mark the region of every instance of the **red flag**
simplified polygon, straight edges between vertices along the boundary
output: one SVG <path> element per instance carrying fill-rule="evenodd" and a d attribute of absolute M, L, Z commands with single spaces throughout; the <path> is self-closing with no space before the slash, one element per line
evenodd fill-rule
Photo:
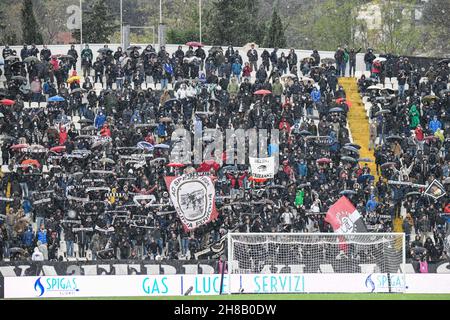
<path fill-rule="evenodd" d="M 330 223 L 336 233 L 344 233 L 363 232 L 367 232 L 367 228 L 366 228 L 361 215 L 352 203 L 343 195 L 337 202 L 330 207 L 326 215 L 325 221 Z"/>
<path fill-rule="evenodd" d="M 353 204 L 343 195 L 337 202 L 330 207 L 326 215 L 325 221 L 331 224 L 333 230 L 337 233 L 367 232 L 367 229 L 362 218 L 360 214 Z M 349 251 L 348 250 L 348 246 L 345 242 L 345 237 L 340 235 L 339 240 L 340 241 L 339 248 L 345 252 Z"/>

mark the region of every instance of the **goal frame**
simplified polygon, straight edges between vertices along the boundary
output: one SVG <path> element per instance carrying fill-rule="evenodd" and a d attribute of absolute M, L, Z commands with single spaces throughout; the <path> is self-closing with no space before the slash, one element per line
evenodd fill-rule
<path fill-rule="evenodd" d="M 405 274 L 406 258 L 406 250 L 407 246 L 406 241 L 406 234 L 402 232 L 382 233 L 364 232 L 366 233 L 272 233 L 268 232 L 258 233 L 244 233 L 238 232 L 234 233 L 232 232 L 227 234 L 227 262 L 228 266 L 227 270 L 228 276 L 229 288 L 231 288 L 231 279 L 233 275 L 231 267 L 232 259 L 233 255 L 232 236 L 285 236 L 294 235 L 299 236 L 312 237 L 329 236 L 333 236 L 337 237 L 342 236 L 346 237 L 351 236 L 380 236 L 378 237 L 387 236 L 397 236 L 402 239 L 402 261 L 400 265 L 401 271 L 403 271 L 398 274 Z M 232 294 L 231 289 L 228 294 Z"/>

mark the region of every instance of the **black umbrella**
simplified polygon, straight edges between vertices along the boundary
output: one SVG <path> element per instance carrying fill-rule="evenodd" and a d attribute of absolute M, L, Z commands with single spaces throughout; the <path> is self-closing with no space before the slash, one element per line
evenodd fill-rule
<path fill-rule="evenodd" d="M 84 118 L 80 120 L 79 119 L 78 123 L 85 124 L 91 124 L 95 122 L 91 120 L 86 118 Z"/>
<path fill-rule="evenodd" d="M 336 108 L 332 108 L 328 111 L 331 113 L 341 113 L 345 111 L 341 108 L 337 107 Z"/>
<path fill-rule="evenodd" d="M 395 162 L 387 162 L 381 165 L 382 168 L 393 166 L 397 165 L 396 164 Z"/>
<path fill-rule="evenodd" d="M 86 90 L 82 88 L 76 88 L 72 90 L 71 94 L 77 93 L 80 92 L 86 92 Z"/>
<path fill-rule="evenodd" d="M 358 149 L 351 146 L 344 146 L 343 149 L 349 151 L 356 153 L 359 153 L 359 150 Z"/>
<path fill-rule="evenodd" d="M 353 190 L 344 190 L 339 193 L 341 195 L 353 195 L 357 194 L 357 192 Z"/>
<path fill-rule="evenodd" d="M 386 109 L 382 109 L 384 110 L 381 110 L 375 113 L 377 114 L 374 115 L 378 116 L 384 114 L 392 113 L 391 112 L 391 110 Z"/>
<path fill-rule="evenodd" d="M 21 76 L 15 76 L 11 77 L 12 80 L 23 81 L 21 82 L 26 82 L 27 80 L 25 77 Z"/>
<path fill-rule="evenodd" d="M 24 62 L 20 61 L 17 61 L 13 63 L 12 62 L 11 67 L 14 67 L 24 65 Z"/>
<path fill-rule="evenodd" d="M 341 160 L 350 162 L 354 162 L 354 163 L 358 162 L 358 160 L 352 157 L 347 156 L 343 156 L 342 158 L 341 156 Z"/>
<path fill-rule="evenodd" d="M 397 135 L 394 135 L 387 137 L 386 140 L 395 140 L 393 141 L 398 140 L 402 140 L 403 138 L 401 136 Z"/>
<path fill-rule="evenodd" d="M 102 48 L 97 51 L 99 53 L 113 52 L 114 51 L 109 48 Z"/>
<path fill-rule="evenodd" d="M 301 135 L 308 136 L 312 135 L 312 133 L 306 130 L 303 130 L 298 133 Z"/>
<path fill-rule="evenodd" d="M 345 146 L 350 146 L 355 148 L 359 150 L 360 148 L 361 150 L 361 146 L 357 144 L 353 143 L 346 143 Z"/>
<path fill-rule="evenodd" d="M 410 192 L 405 195 L 408 196 L 417 196 L 415 195 L 420 196 L 422 193 L 416 191 L 412 192 Z"/>
<path fill-rule="evenodd" d="M 130 46 L 126 49 L 129 51 L 135 50 L 135 49 L 139 50 L 142 48 L 140 46 L 136 46 L 132 45 L 133 46 Z"/>
<path fill-rule="evenodd" d="M 450 63 L 450 59 L 447 58 L 447 59 L 440 60 L 438 63 L 439 64 L 449 64 Z"/>
<path fill-rule="evenodd" d="M 69 55 L 62 55 L 57 58 L 60 60 L 68 59 L 71 60 L 75 60 L 73 56 Z"/>
<path fill-rule="evenodd" d="M 332 64 L 336 62 L 336 60 L 332 58 L 325 58 L 320 61 L 323 63 L 328 64 Z"/>

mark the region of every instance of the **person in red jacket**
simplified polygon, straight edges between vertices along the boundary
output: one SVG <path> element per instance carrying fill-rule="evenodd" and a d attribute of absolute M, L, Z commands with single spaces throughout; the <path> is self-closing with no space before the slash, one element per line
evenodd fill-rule
<path fill-rule="evenodd" d="M 282 131 L 286 131 L 286 132 L 290 133 L 291 129 L 291 127 L 289 123 L 287 122 L 285 118 L 283 118 L 280 123 L 279 125 L 279 129 Z"/>
<path fill-rule="evenodd" d="M 418 143 L 419 149 L 422 150 L 423 150 L 424 139 L 424 135 L 423 130 L 419 124 L 416 128 L 415 131 L 415 137 Z"/>
<path fill-rule="evenodd" d="M 111 132 L 109 128 L 108 124 L 104 124 L 100 132 L 100 135 L 103 137 L 111 137 Z"/>
<path fill-rule="evenodd" d="M 251 77 L 252 69 L 252 68 L 248 62 L 246 62 L 244 67 L 242 73 L 243 78 L 249 78 Z"/>
<path fill-rule="evenodd" d="M 59 145 L 64 145 L 67 140 L 68 134 L 66 128 L 64 126 L 60 125 L 59 140 Z"/>

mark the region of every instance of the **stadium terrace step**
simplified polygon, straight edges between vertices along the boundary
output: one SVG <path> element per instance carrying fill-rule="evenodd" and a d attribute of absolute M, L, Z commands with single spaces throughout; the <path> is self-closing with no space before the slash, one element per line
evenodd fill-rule
<path fill-rule="evenodd" d="M 367 113 L 358 91 L 357 80 L 356 78 L 342 77 L 338 79 L 339 83 L 344 89 L 346 96 L 352 107 L 349 108 L 348 121 L 353 140 L 357 144 L 361 146 L 360 155 L 361 158 L 368 158 L 374 161 L 367 164 L 371 171 L 371 174 L 375 176 L 377 181 L 378 177 L 376 173 L 375 158 L 373 152 L 369 150 L 369 125 Z"/>

